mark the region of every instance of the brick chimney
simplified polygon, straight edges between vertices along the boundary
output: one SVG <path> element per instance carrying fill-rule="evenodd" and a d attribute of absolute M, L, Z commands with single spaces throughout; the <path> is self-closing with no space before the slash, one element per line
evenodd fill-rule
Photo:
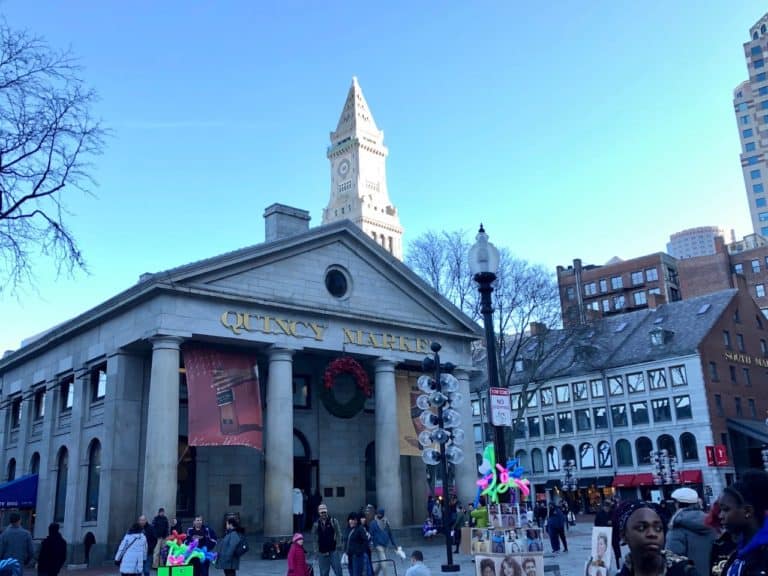
<path fill-rule="evenodd" d="M 542 335 L 546 333 L 548 329 L 545 323 L 537 322 L 531 322 L 529 325 L 529 332 L 531 336 L 538 336 Z"/>
<path fill-rule="evenodd" d="M 665 295 L 652 293 L 648 295 L 647 303 L 649 309 L 656 309 L 660 306 L 666 303 L 666 299 Z"/>
<path fill-rule="evenodd" d="M 307 232 L 309 229 L 310 216 L 308 211 L 295 208 L 281 204 L 276 203 L 267 207 L 264 212 L 265 228 L 265 238 L 266 242 L 273 242 L 277 240 L 301 234 Z"/>

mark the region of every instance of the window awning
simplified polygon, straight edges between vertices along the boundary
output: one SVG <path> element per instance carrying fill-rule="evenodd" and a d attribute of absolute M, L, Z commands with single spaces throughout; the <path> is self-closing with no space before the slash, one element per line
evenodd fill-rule
<path fill-rule="evenodd" d="M 655 486 L 653 479 L 653 474 L 649 473 L 641 473 L 639 474 L 635 474 L 634 479 L 632 485 L 636 487 L 645 486 Z"/>
<path fill-rule="evenodd" d="M 0 485 L 0 509 L 31 508 L 35 508 L 37 495 L 38 481 L 38 475 L 36 474 L 22 477 Z"/>
<path fill-rule="evenodd" d="M 558 479 L 549 479 L 545 484 L 545 489 L 561 488 L 561 481 Z"/>
<path fill-rule="evenodd" d="M 612 486 L 621 488 L 622 487 L 632 487 L 634 479 L 635 474 L 617 474 L 613 479 Z"/>
<path fill-rule="evenodd" d="M 679 476 L 680 478 L 680 484 L 699 484 L 703 482 L 703 476 L 701 470 L 685 470 L 680 472 Z"/>
<path fill-rule="evenodd" d="M 591 486 L 596 484 L 597 478 L 595 477 L 588 477 L 586 478 L 580 478 L 578 481 L 578 488 L 588 488 Z"/>
<path fill-rule="evenodd" d="M 613 477 L 609 476 L 603 476 L 597 478 L 595 483 L 597 488 L 603 488 L 611 486 L 612 484 Z"/>

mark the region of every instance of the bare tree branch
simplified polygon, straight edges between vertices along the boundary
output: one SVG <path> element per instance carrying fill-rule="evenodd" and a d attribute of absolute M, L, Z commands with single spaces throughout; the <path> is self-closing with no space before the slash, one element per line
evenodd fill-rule
<path fill-rule="evenodd" d="M 26 32 L 11 29 L 5 21 L 0 21 L 0 290 L 15 290 L 20 284 L 33 279 L 33 259 L 40 254 L 53 260 L 59 272 L 85 268 L 85 261 L 76 241 L 65 222 L 66 209 L 63 196 L 66 189 L 73 189 L 88 193 L 94 183 L 90 175 L 92 158 L 103 151 L 106 130 L 90 115 L 97 98 L 95 91 L 85 87 L 80 75 L 80 66 L 70 52 L 53 50 L 45 41 Z"/>

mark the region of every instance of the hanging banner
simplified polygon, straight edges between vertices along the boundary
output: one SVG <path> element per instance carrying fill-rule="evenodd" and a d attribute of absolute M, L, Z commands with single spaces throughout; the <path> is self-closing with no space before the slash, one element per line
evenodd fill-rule
<path fill-rule="evenodd" d="M 400 454 L 408 456 L 421 456 L 422 448 L 418 440 L 419 433 L 425 429 L 419 417 L 422 411 L 416 406 L 416 400 L 421 393 L 417 386 L 417 379 L 420 374 L 415 374 L 405 371 L 396 371 L 397 412 Z"/>
<path fill-rule="evenodd" d="M 188 424 L 189 446 L 241 445 L 263 450 L 263 422 L 258 367 L 254 355 L 192 347 L 184 349 L 183 353 L 189 399 Z"/>

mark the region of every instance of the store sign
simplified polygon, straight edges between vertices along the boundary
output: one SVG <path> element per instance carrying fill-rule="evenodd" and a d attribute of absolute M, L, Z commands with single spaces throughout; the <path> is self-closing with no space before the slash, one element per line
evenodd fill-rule
<path fill-rule="evenodd" d="M 715 450 L 714 446 L 706 446 L 705 448 L 707 464 L 708 466 L 712 467 L 716 466 L 715 457 Z"/>
<path fill-rule="evenodd" d="M 708 466 L 725 466 L 729 465 L 729 461 L 727 451 L 727 447 L 724 445 L 716 445 L 714 446 L 706 446 L 705 449 L 707 462 Z"/>
<path fill-rule="evenodd" d="M 490 388 L 490 399 L 491 423 L 495 426 L 512 426 L 512 415 L 510 394 L 508 389 L 502 388 Z"/>

